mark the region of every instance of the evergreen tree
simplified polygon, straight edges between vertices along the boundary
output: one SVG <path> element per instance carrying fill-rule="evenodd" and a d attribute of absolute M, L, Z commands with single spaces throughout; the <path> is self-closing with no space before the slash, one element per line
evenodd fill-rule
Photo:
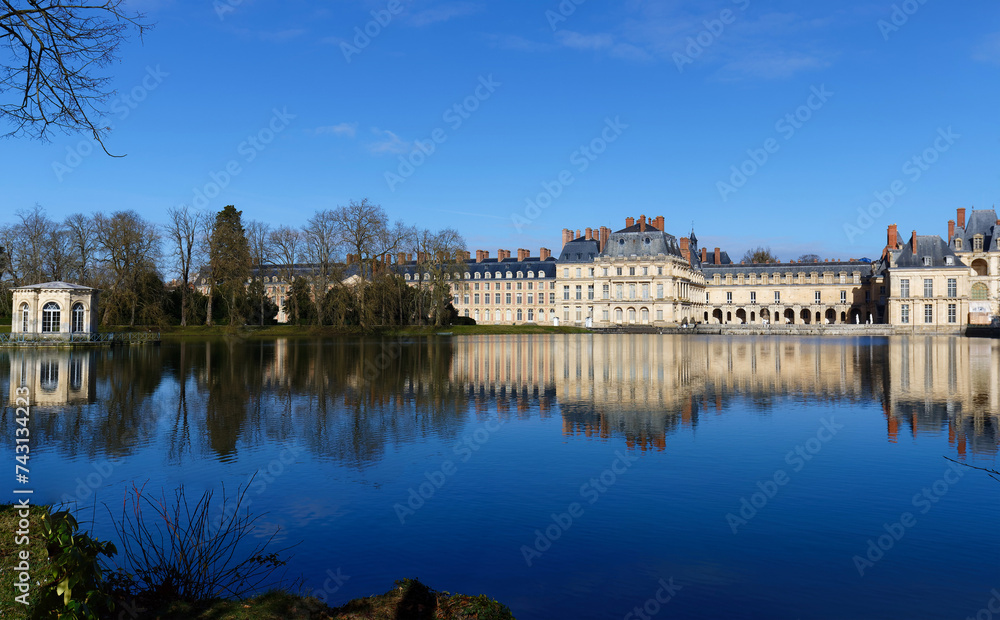
<path fill-rule="evenodd" d="M 237 210 L 233 205 L 229 205 L 217 214 L 210 244 L 210 258 L 211 272 L 216 288 L 227 307 L 230 325 L 245 323 L 246 285 L 250 277 L 251 261 L 249 246 L 242 222 L 242 211 Z"/>

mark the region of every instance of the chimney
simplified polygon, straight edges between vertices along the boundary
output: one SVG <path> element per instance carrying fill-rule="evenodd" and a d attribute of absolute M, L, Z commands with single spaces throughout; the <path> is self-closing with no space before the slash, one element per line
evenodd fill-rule
<path fill-rule="evenodd" d="M 957 227 L 964 230 L 966 226 L 965 227 L 965 222 L 966 208 L 957 208 Z"/>
<path fill-rule="evenodd" d="M 354 261 L 353 260 L 353 254 L 347 254 L 346 257 L 345 261 L 348 266 L 352 265 Z"/>
<path fill-rule="evenodd" d="M 661 215 L 656 217 L 654 221 L 654 226 L 660 231 L 664 231 L 665 222 L 664 218 L 665 217 Z"/>
<path fill-rule="evenodd" d="M 539 256 L 541 261 L 544 261 L 551 257 L 551 250 L 547 248 L 540 248 Z"/>
<path fill-rule="evenodd" d="M 565 246 L 568 242 L 572 241 L 572 232 L 568 229 L 564 228 L 562 232 L 562 245 Z"/>
<path fill-rule="evenodd" d="M 646 228 L 646 217 L 645 215 L 641 215 L 639 220 L 640 228 L 640 232 L 645 232 Z"/>
<path fill-rule="evenodd" d="M 406 253 L 404 252 L 400 252 L 398 253 L 397 254 L 397 264 L 401 265 L 406 263 Z"/>
<path fill-rule="evenodd" d="M 585 229 L 585 239 L 589 241 L 590 240 L 592 240 L 593 236 L 593 229 L 589 227 Z"/>
<path fill-rule="evenodd" d="M 417 251 L 417 263 L 423 263 L 425 260 L 425 253 L 421 251 Z"/>
<path fill-rule="evenodd" d="M 703 263 L 707 263 L 707 248 L 702 247 L 704 248 L 701 248 L 701 262 Z"/>
<path fill-rule="evenodd" d="M 604 251 L 607 245 L 609 239 L 610 229 L 604 226 L 601 226 L 600 231 L 599 251 L 602 252 Z"/>
<path fill-rule="evenodd" d="M 887 235 L 887 244 L 888 248 L 893 250 L 897 249 L 898 243 L 898 239 L 897 224 L 892 224 L 888 226 Z"/>
<path fill-rule="evenodd" d="M 721 263 L 721 254 L 720 249 L 721 248 L 717 247 L 714 250 L 714 264 L 716 265 L 720 265 Z"/>
<path fill-rule="evenodd" d="M 442 251 L 437 251 L 436 253 L 436 257 L 438 262 L 441 263 L 445 262 L 445 260 L 446 252 Z"/>
<path fill-rule="evenodd" d="M 581 237 L 581 232 L 578 228 L 575 232 L 575 236 L 574 239 L 577 239 Z"/>
<path fill-rule="evenodd" d="M 914 229 L 911 236 L 912 254 L 915 255 L 917 254 L 917 237 L 916 232 Z"/>
<path fill-rule="evenodd" d="M 950 245 L 955 236 L 955 226 L 956 222 L 953 220 L 948 220 L 948 234 L 947 241 Z"/>
<path fill-rule="evenodd" d="M 634 226 L 635 222 L 634 218 L 630 217 L 626 218 L 626 227 L 630 227 Z"/>
<path fill-rule="evenodd" d="M 690 262 L 690 251 L 689 247 L 690 241 L 688 237 L 682 237 L 680 240 L 680 250 L 683 257 L 686 261 Z"/>
<path fill-rule="evenodd" d="M 502 249 L 498 249 L 497 254 L 497 258 L 498 262 L 501 262 L 505 257 L 505 251 Z"/>
<path fill-rule="evenodd" d="M 525 249 L 518 249 L 518 261 L 525 261 L 530 255 L 530 254 L 529 250 Z"/>

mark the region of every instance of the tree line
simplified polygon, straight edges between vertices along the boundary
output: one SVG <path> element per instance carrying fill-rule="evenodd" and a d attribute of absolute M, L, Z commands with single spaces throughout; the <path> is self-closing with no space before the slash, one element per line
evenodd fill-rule
<path fill-rule="evenodd" d="M 217 212 L 199 211 L 185 205 L 168 210 L 166 224 L 154 224 L 133 210 L 70 215 L 61 221 L 50 219 L 41 206 L 17 211 L 15 221 L 0 226 L 0 315 L 10 317 L 13 287 L 52 281 L 67 281 L 100 289 L 100 324 L 105 325 L 261 325 L 273 323 L 279 308 L 268 292 L 263 276 L 277 276 L 280 298 L 290 322 L 298 324 L 373 327 L 424 323 L 447 324 L 454 316 L 449 277 L 466 251 L 464 238 L 450 227 L 436 232 L 390 220 L 382 207 L 365 199 L 334 208 L 317 210 L 301 228 L 246 219 L 232 204 Z M 423 258 L 421 271 L 431 276 L 421 287 L 411 287 L 392 266 L 400 253 Z"/>

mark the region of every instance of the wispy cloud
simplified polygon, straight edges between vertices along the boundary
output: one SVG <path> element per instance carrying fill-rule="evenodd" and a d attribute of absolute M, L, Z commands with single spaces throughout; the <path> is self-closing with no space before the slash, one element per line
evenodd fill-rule
<path fill-rule="evenodd" d="M 368 145 L 368 150 L 373 154 L 379 155 L 384 154 L 404 154 L 412 151 L 414 147 L 412 142 L 405 141 L 396 134 L 388 130 L 381 130 L 377 128 L 372 128 L 372 132 L 381 139 Z"/>
<path fill-rule="evenodd" d="M 993 64 L 1000 64 L 1000 33 L 994 33 L 986 37 L 974 50 L 973 55 L 973 59 L 981 62 L 985 62 Z"/>
<path fill-rule="evenodd" d="M 804 72 L 819 70 L 831 65 L 838 54 L 824 48 L 822 41 L 825 32 L 850 18 L 838 11 L 817 17 L 787 12 L 765 11 L 755 3 L 743 5 L 737 3 L 706 8 L 700 3 L 667 3 L 651 0 L 632 0 L 609 9 L 607 14 L 574 15 L 555 32 L 549 42 L 540 42 L 513 35 L 491 35 L 490 39 L 497 47 L 527 52 L 544 52 L 560 49 L 601 54 L 628 61 L 676 63 L 676 54 L 692 53 L 698 66 L 704 69 L 709 79 L 728 81 L 751 78 L 772 80 L 785 79 Z M 598 31 L 588 32 L 571 28 L 577 25 L 585 27 L 596 22 L 603 24 Z M 733 14 L 727 25 L 720 21 L 721 6 Z M 983 58 L 1000 56 L 985 48 L 980 54 Z M 708 32 L 707 23 L 712 23 L 715 32 Z"/>
<path fill-rule="evenodd" d="M 336 125 L 322 126 L 318 127 L 313 131 L 318 135 L 324 135 L 326 134 L 338 136 L 344 136 L 352 138 L 356 136 L 358 126 L 358 122 L 350 123 L 345 122 Z"/>
<path fill-rule="evenodd" d="M 464 17 L 478 12 L 483 8 L 480 4 L 472 2 L 451 2 L 417 12 L 410 16 L 409 20 L 410 24 L 419 27 L 430 25 L 435 23 L 444 22 L 457 17 Z"/>

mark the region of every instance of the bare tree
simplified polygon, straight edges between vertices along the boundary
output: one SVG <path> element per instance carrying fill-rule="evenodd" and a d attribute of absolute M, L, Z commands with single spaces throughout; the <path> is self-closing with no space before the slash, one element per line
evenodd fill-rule
<path fill-rule="evenodd" d="M 94 259 L 95 243 L 93 224 L 92 219 L 83 214 L 77 213 L 67 217 L 64 223 L 72 256 L 74 277 L 80 284 L 89 285 L 91 280 L 91 271 Z"/>
<path fill-rule="evenodd" d="M 18 210 L 16 214 L 20 221 L 16 226 L 17 243 L 18 249 L 16 256 L 18 260 L 16 267 L 20 274 L 23 281 L 33 284 L 49 280 L 45 267 L 47 247 L 51 240 L 51 232 L 55 224 L 44 215 L 44 210 L 41 206 L 36 204 L 32 210 Z"/>
<path fill-rule="evenodd" d="M 370 202 L 365 198 L 359 202 L 350 201 L 348 205 L 339 207 L 332 213 L 343 245 L 356 256 L 359 268 L 359 283 L 355 292 L 359 303 L 361 327 L 366 327 L 373 321 L 366 310 L 366 296 L 364 290 L 375 274 L 377 259 L 395 250 L 401 240 L 396 235 L 401 233 L 401 223 L 395 228 L 390 229 L 387 215 L 381 206 Z"/>
<path fill-rule="evenodd" d="M 150 27 L 145 21 L 145 15 L 126 10 L 126 0 L 98 0 L 94 2 L 56 0 L 49 2 L 0 0 L 0 39 L 7 54 L 0 66 L 0 93 L 8 93 L 7 100 L 0 101 L 0 115 L 13 126 L 7 136 L 28 136 L 45 140 L 54 127 L 67 132 L 85 131 L 103 146 L 102 137 L 110 128 L 97 126 L 105 112 L 104 108 L 114 94 L 109 88 L 110 77 L 98 74 L 98 70 L 118 61 L 118 48 L 133 27 L 141 35 Z"/>
<path fill-rule="evenodd" d="M 181 325 L 186 327 L 188 312 L 188 294 L 190 286 L 190 274 L 198 245 L 198 236 L 202 226 L 202 217 L 200 213 L 191 209 L 188 205 L 169 209 L 168 214 L 170 219 L 165 229 L 170 249 L 169 253 L 174 260 L 174 265 L 181 277 Z"/>
<path fill-rule="evenodd" d="M 282 226 L 270 233 L 270 241 L 275 255 L 275 259 L 279 264 L 283 282 L 290 287 L 294 276 L 294 266 L 299 258 L 299 253 L 302 242 L 302 234 L 297 230 L 287 226 Z M 292 295 L 288 295 L 285 303 L 290 303 L 292 307 L 291 315 L 286 309 L 286 316 L 290 316 L 294 321 L 298 319 L 297 301 Z"/>
<path fill-rule="evenodd" d="M 316 302 L 320 324 L 324 324 L 323 300 L 330 285 L 330 281 L 334 274 L 335 262 L 339 250 L 340 232 L 337 226 L 337 218 L 332 210 L 319 210 L 308 221 L 303 231 L 307 255 L 310 262 L 314 264 L 313 298 Z"/>
<path fill-rule="evenodd" d="M 156 225 L 146 221 L 134 210 L 116 212 L 109 216 L 97 212 L 93 217 L 96 245 L 102 261 L 110 275 L 109 291 L 102 322 L 107 325 L 116 312 L 121 316 L 128 315 L 130 324 L 134 326 L 140 305 L 149 302 L 141 295 L 145 277 L 155 272 L 159 257 L 160 240 Z"/>
<path fill-rule="evenodd" d="M 761 264 L 776 263 L 780 262 L 777 256 L 771 251 L 770 247 L 763 246 L 759 246 L 747 250 L 744 255 L 742 261 L 749 264 Z"/>
<path fill-rule="evenodd" d="M 246 227 L 246 234 L 252 263 L 257 270 L 256 279 L 260 281 L 264 294 L 259 295 L 259 324 L 263 326 L 265 306 L 266 287 L 263 287 L 263 266 L 271 261 L 274 254 L 270 236 L 270 225 L 256 220 L 250 220 Z"/>
<path fill-rule="evenodd" d="M 421 321 L 425 318 L 429 310 L 436 325 L 442 325 L 447 314 L 447 308 L 452 299 L 453 292 L 451 283 L 453 274 L 465 269 L 458 252 L 465 250 L 466 243 L 459 233 L 453 229 L 447 228 L 434 233 L 426 229 L 417 232 L 410 240 L 418 256 L 417 273 L 420 277 L 422 291 L 418 307 Z M 429 303 L 429 309 L 424 304 L 425 297 Z M 460 280 L 454 287 L 462 285 Z M 423 279 L 423 273 L 429 277 Z"/>

